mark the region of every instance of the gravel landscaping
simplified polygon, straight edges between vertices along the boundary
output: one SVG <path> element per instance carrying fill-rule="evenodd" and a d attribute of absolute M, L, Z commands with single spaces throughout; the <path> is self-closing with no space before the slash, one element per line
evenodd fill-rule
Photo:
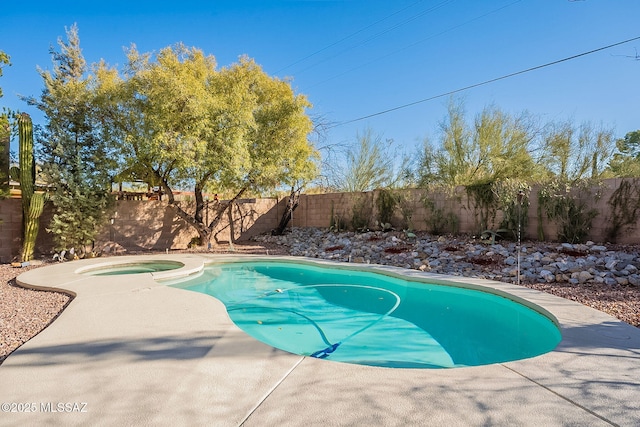
<path fill-rule="evenodd" d="M 554 244 L 523 241 L 518 261 L 518 245 L 512 242 L 500 242 L 494 245 L 471 238 L 430 236 L 426 234 L 408 235 L 402 232 L 335 233 L 322 229 L 305 228 L 292 230 L 283 236 L 258 236 L 249 244 L 236 244 L 235 253 L 283 254 L 328 259 L 336 261 L 392 265 L 437 273 L 480 278 L 516 283 L 519 260 L 521 285 L 572 300 L 605 312 L 636 327 L 640 327 L 640 246 L 597 245 L 590 242 L 583 245 Z M 10 353 L 50 324 L 72 299 L 63 293 L 28 290 L 15 285 L 15 276 L 38 266 L 15 268 L 8 264 L 0 265 L 0 364 Z M 224 247 L 217 252 L 229 252 Z"/>
<path fill-rule="evenodd" d="M 22 273 L 39 266 L 33 266 L 21 268 L 15 268 L 8 264 L 1 264 L 0 270 L 0 365 L 10 353 L 37 334 L 52 322 L 71 300 L 70 296 L 62 293 L 31 290 L 16 286 L 15 277 Z"/>

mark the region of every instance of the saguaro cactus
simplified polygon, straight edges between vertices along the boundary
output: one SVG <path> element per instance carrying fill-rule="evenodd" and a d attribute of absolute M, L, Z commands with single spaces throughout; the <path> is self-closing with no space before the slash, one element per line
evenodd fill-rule
<path fill-rule="evenodd" d="M 23 224 L 23 240 L 22 261 L 30 261 L 33 257 L 35 243 L 39 228 L 39 219 L 42 213 L 44 205 L 45 197 L 44 193 L 34 193 L 35 181 L 35 163 L 33 153 L 33 130 L 31 118 L 28 114 L 24 113 L 18 116 L 19 138 L 20 183 L 22 198 Z"/>

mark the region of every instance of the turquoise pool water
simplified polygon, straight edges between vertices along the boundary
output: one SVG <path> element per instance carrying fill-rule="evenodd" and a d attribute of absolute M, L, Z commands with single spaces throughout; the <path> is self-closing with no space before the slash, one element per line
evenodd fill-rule
<path fill-rule="evenodd" d="M 377 273 L 285 262 L 233 262 L 208 266 L 200 276 L 170 285 L 215 296 L 224 303 L 232 320 L 249 335 L 270 345 L 289 352 L 336 361 L 388 367 L 417 368 L 444 368 L 482 365 L 533 357 L 553 350 L 562 338 L 559 330 L 551 319 L 537 311 L 507 298 L 491 293 L 457 287 L 409 281 Z"/>
<path fill-rule="evenodd" d="M 173 270 L 174 269 L 182 268 L 185 264 L 174 261 L 141 261 L 143 262 L 128 263 L 100 266 L 83 270 L 82 274 L 98 276 L 132 274 L 149 273 Z"/>

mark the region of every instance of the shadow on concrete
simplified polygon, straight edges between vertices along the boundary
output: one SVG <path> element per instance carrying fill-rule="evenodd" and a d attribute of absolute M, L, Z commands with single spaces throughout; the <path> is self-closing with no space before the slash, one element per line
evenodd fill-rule
<path fill-rule="evenodd" d="M 620 321 L 612 320 L 590 325 L 567 327 L 562 328 L 563 339 L 555 350 L 560 351 L 565 351 L 577 348 L 590 349 L 614 349 L 625 350 L 640 357 L 640 329 Z"/>
<path fill-rule="evenodd" d="M 179 336 L 167 336 L 139 339 L 122 339 L 91 341 L 58 345 L 47 345 L 34 348 L 22 348 L 8 358 L 19 361 L 12 366 L 37 366 L 56 365 L 70 363 L 77 363 L 79 359 L 86 359 L 92 361 L 107 360 L 115 355 L 123 356 L 127 359 L 140 362 L 159 360 L 184 360 L 202 358 L 214 348 L 221 336 L 205 334 L 198 336 L 185 337 Z"/>

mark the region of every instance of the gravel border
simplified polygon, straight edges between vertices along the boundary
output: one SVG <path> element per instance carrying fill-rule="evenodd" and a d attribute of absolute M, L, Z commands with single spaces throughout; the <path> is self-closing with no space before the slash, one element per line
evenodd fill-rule
<path fill-rule="evenodd" d="M 58 292 L 32 290 L 17 286 L 15 278 L 22 273 L 40 266 L 31 266 L 17 269 L 8 264 L 1 264 L 0 269 L 0 365 L 15 350 L 53 322 L 72 300 L 71 296 Z M 535 283 L 524 286 L 578 302 L 604 312 L 636 327 L 640 327 L 640 288 L 632 286 L 588 285 L 572 285 L 564 283 Z M 234 253 L 265 254 L 268 249 L 270 255 L 289 255 L 286 247 L 269 244 L 253 244 L 247 245 L 236 244 Z M 215 250 L 215 253 L 229 253 L 228 249 Z"/>
<path fill-rule="evenodd" d="M 34 266 L 19 268 L 15 268 L 8 264 L 1 264 L 0 270 L 0 365 L 8 355 L 52 323 L 73 298 L 69 295 L 58 292 L 44 291 L 22 288 L 16 284 L 16 277 L 29 270 L 40 267 Z"/>

